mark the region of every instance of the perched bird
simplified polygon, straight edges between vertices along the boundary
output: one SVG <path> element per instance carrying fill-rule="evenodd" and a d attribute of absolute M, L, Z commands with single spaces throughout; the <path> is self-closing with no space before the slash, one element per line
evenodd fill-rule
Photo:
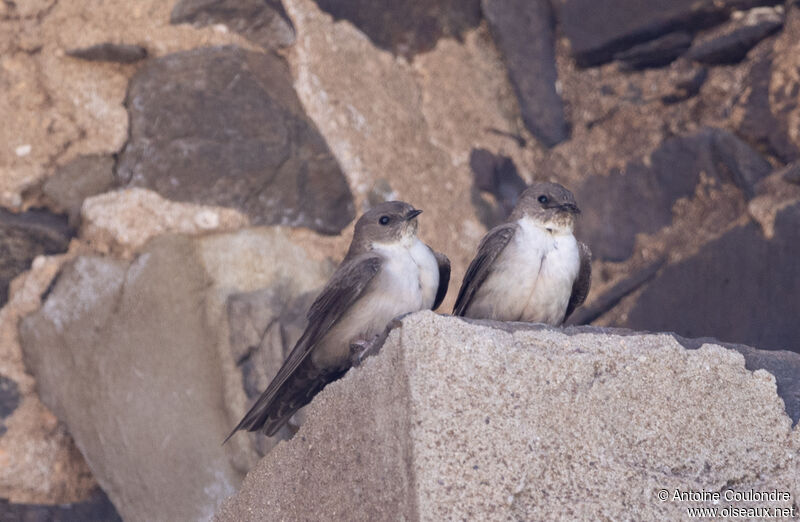
<path fill-rule="evenodd" d="M 425 309 L 435 309 L 442 303 L 449 284 L 450 264 L 447 257 L 434 251 L 417 237 L 417 216 L 423 212 L 402 201 L 383 202 L 369 210 L 357 221 L 348 253 L 309 310 L 307 327 L 273 380 L 225 441 L 241 428 L 250 431 L 261 430 L 270 437 L 300 408 L 305 405 L 329 383 L 341 377 L 351 367 L 351 346 L 371 341 L 380 334 L 391 320 L 400 315 Z"/>
<path fill-rule="evenodd" d="M 466 272 L 455 304 L 454 315 L 480 319 L 534 322 L 559 325 L 587 298 L 591 280 L 591 254 L 587 246 L 575 239 L 573 232 L 576 215 L 580 213 L 572 193 L 561 185 L 554 183 L 536 183 L 525 189 L 507 222 L 490 230 L 481 241 L 477 254 Z"/>

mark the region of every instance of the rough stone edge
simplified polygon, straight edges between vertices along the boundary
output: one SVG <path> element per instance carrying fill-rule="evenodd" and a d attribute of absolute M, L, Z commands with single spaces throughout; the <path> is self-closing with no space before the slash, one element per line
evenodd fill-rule
<path fill-rule="evenodd" d="M 538 323 L 506 322 L 458 317 L 458 319 L 470 324 L 487 327 L 513 333 L 519 331 L 538 331 L 545 330 L 559 332 L 569 336 L 584 334 L 596 334 L 621 336 L 646 335 L 669 335 L 687 350 L 695 350 L 706 344 L 714 344 L 739 353 L 745 358 L 745 368 L 749 371 L 762 369 L 772 374 L 776 378 L 778 396 L 783 400 L 786 413 L 791 418 L 793 428 L 800 420 L 800 380 L 794 379 L 780 371 L 782 366 L 777 362 L 773 364 L 764 364 L 763 357 L 780 358 L 794 360 L 798 369 L 800 369 L 800 354 L 786 350 L 763 350 L 740 344 L 723 342 L 711 337 L 691 338 L 683 337 L 673 332 L 661 332 L 641 331 L 624 328 L 589 326 L 568 326 L 561 328 Z M 395 328 L 399 322 L 395 320 L 388 328 Z"/>

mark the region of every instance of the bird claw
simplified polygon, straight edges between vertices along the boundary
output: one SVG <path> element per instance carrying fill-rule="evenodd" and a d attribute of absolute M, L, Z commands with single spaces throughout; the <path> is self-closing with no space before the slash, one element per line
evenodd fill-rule
<path fill-rule="evenodd" d="M 351 366 L 356 367 L 360 366 L 365 358 L 375 354 L 379 350 L 380 346 L 375 346 L 379 343 L 376 343 L 380 336 L 375 336 L 371 341 L 365 340 L 358 340 L 350 344 L 350 350 Z"/>

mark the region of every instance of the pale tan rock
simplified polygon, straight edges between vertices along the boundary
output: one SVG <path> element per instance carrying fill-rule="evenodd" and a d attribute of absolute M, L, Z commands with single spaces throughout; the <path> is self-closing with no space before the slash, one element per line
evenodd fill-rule
<path fill-rule="evenodd" d="M 217 520 L 573 520 L 612 519 L 662 520 L 686 518 L 686 507 L 715 506 L 710 502 L 683 502 L 671 499 L 675 491 L 774 490 L 790 494 L 791 500 L 757 504 L 773 508 L 789 508 L 800 493 L 800 430 L 793 427 L 776 392 L 775 377 L 763 370 L 747 371 L 740 353 L 710 344 L 687 351 L 670 335 L 629 335 L 532 330 L 521 324 L 486 323 L 481 326 L 423 311 L 408 317 L 390 335 L 380 354 L 326 389 L 311 403 L 307 422 L 291 441 L 278 445 L 246 478 L 242 488 L 217 514 Z M 752 507 L 755 503 L 721 501 L 718 506 Z M 665 502 L 657 497 L 663 488 L 671 497 Z"/>
<path fill-rule="evenodd" d="M 235 210 L 226 208 L 175 202 L 165 199 L 156 193 L 145 189 L 133 188 L 99 195 L 86 200 L 81 211 L 83 221 L 82 226 L 81 237 L 99 252 L 111 252 L 129 254 L 139 248 L 154 236 L 166 233 L 179 233 L 192 234 L 235 229 L 248 225 L 248 218 Z"/>
<path fill-rule="evenodd" d="M 81 500 L 87 497 L 97 483 L 64 427 L 41 402 L 36 392 L 34 380 L 24 367 L 17 331 L 17 321 L 40 306 L 40 297 L 62 265 L 71 255 L 59 256 L 40 256 L 34 261 L 32 270 L 17 277 L 10 286 L 8 303 L 0 310 L 0 373 L 18 384 L 21 397 L 19 406 L 5 422 L 8 431 L 0 438 L 0 497 L 19 503 L 67 503 Z"/>

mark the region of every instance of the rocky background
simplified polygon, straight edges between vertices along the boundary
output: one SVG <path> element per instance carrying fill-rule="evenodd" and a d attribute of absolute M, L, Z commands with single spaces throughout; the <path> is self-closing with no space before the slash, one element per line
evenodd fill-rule
<path fill-rule="evenodd" d="M 484 0 L 480 1 L 208 0 L 155 1 L 3 0 L 0 4 L 0 326 L 0 499 L 0 519 L 207 519 L 275 441 L 241 435 L 223 448 L 218 445 L 249 402 L 264 387 L 302 328 L 304 311 L 349 244 L 354 217 L 379 200 L 401 198 L 423 209 L 421 236 L 453 261 L 452 290 L 442 310 L 449 311 L 462 275 L 485 229 L 502 220 L 527 182 L 550 179 L 572 188 L 583 211 L 578 236 L 594 250 L 592 293 L 570 322 L 714 337 L 767 350 L 800 350 L 800 7 L 772 0 Z"/>

